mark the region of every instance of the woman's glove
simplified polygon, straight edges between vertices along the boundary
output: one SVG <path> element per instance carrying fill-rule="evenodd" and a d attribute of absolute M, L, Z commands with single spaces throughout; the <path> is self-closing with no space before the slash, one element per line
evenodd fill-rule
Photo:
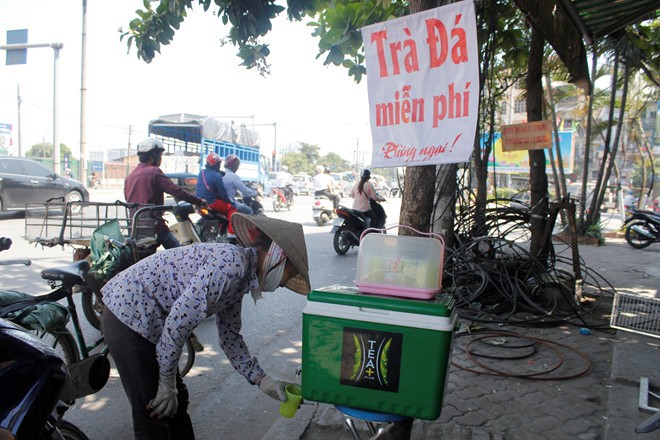
<path fill-rule="evenodd" d="M 151 417 L 158 416 L 159 420 L 165 417 L 171 417 L 176 414 L 178 402 L 177 401 L 176 376 L 166 377 L 159 375 L 157 395 L 147 404 L 147 409 L 151 409 L 153 410 L 150 414 Z"/>
<path fill-rule="evenodd" d="M 259 383 L 259 389 L 264 393 L 273 399 L 278 400 L 283 402 L 287 400 L 285 389 L 285 386 L 289 384 L 289 383 L 276 378 L 269 375 L 265 375 Z"/>

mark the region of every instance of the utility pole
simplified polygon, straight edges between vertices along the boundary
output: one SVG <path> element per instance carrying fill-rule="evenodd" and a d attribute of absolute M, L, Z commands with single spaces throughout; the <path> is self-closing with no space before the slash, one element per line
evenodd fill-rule
<path fill-rule="evenodd" d="M 53 172 L 57 174 L 61 174 L 60 157 L 60 142 L 59 137 L 58 116 L 59 109 L 57 96 L 58 80 L 58 63 L 60 51 L 63 47 L 63 43 L 55 43 L 50 45 L 54 50 L 53 87 Z"/>
<path fill-rule="evenodd" d="M 17 83 L 17 107 L 18 105 L 17 113 L 17 132 L 18 154 L 18 158 L 23 156 L 22 146 L 21 131 L 21 104 L 20 89 L 20 85 L 21 84 Z"/>
<path fill-rule="evenodd" d="M 132 125 L 129 125 L 128 138 L 127 150 L 126 159 L 126 176 L 127 178 L 130 173 L 130 151 L 131 141 L 132 129 Z"/>
<path fill-rule="evenodd" d="M 86 39 L 87 31 L 86 33 L 87 23 L 86 18 L 87 4 L 87 0 L 82 0 L 82 39 L 81 62 L 81 90 L 80 113 L 80 165 L 79 170 L 81 182 L 85 182 L 87 173 L 86 158 L 87 154 L 86 149 Z"/>

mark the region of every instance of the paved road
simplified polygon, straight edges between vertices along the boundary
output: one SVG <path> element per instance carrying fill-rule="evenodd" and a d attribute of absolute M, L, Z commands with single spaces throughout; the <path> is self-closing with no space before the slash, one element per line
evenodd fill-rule
<path fill-rule="evenodd" d="M 558 380 L 541 381 L 477 374 L 454 367 L 450 369 L 442 416 L 436 421 L 415 421 L 411 439 L 445 438 L 450 439 L 543 439 L 622 440 L 636 437 L 632 429 L 649 415 L 637 410 L 639 376 L 647 376 L 656 387 L 660 380 L 657 366 L 660 350 L 656 339 L 621 331 L 596 331 L 583 336 L 575 325 L 541 329 L 507 328 L 535 337 L 559 342 L 587 356 L 592 363 L 592 370 L 583 376 Z M 231 369 L 223 353 L 218 350 L 212 320 L 201 323 L 198 333 L 206 348 L 198 358 L 187 382 L 194 397 L 190 411 L 199 439 L 338 440 L 351 438 L 336 410 L 328 404 L 302 406 L 294 420 L 279 418 L 277 403 L 264 396 Z M 305 302 L 302 296 L 281 289 L 264 297 L 256 306 L 247 299 L 244 308 L 244 335 L 253 352 L 270 373 L 290 380 L 301 361 L 301 312 Z M 618 291 L 658 298 L 660 294 L 659 245 L 640 251 L 632 249 L 622 239 L 609 239 L 606 247 L 581 246 L 581 253 L 590 269 L 602 274 Z M 353 284 L 357 251 L 352 249 L 345 257 L 337 256 L 332 249 L 331 226 L 317 227 L 311 217 L 311 197 L 298 197 L 293 210 L 275 213 L 266 198 L 267 215 L 299 222 L 304 226 L 309 256 L 312 287 L 336 284 Z M 114 370 L 110 381 L 102 391 L 81 401 L 67 416 L 94 439 L 131 439 L 129 408 Z M 33 259 L 34 267 L 4 267 L 5 287 L 38 292 L 42 286 L 36 269 L 68 263 L 72 254 L 69 249 L 35 249 L 20 239 L 15 239 L 16 244 L 5 258 L 27 256 Z M 19 237 L 23 220 L 5 220 L 1 222 L 4 236 Z M 397 224 L 400 198 L 387 202 L 388 224 Z M 110 201 L 116 199 L 116 191 L 92 190 L 93 201 Z M 573 373 L 584 366 L 579 354 L 572 357 Z M 611 216 L 606 229 L 615 230 L 621 222 L 615 216 Z M 453 356 L 458 363 L 466 357 L 456 345 Z M 656 432 L 639 438 L 659 438 Z"/>
<path fill-rule="evenodd" d="M 235 372 L 218 346 L 214 320 L 208 319 L 199 326 L 197 333 L 205 348 L 197 357 L 194 367 L 186 379 L 192 398 L 190 412 L 198 439 L 261 439 L 279 418 L 278 404 L 247 383 L 244 378 Z M 264 299 L 255 305 L 248 296 L 245 301 L 243 311 L 243 334 L 253 354 L 257 356 L 266 371 L 279 377 L 294 380 L 294 372 L 301 363 L 301 317 L 306 298 L 284 289 L 265 294 Z M 316 287 L 337 283 L 353 284 L 357 254 L 356 248 L 343 257 L 336 255 L 332 247 L 331 225 L 320 227 L 315 224 L 311 215 L 312 197 L 302 196 L 295 199 L 295 204 L 291 211 L 273 212 L 270 199 L 265 198 L 266 215 L 303 224 L 308 249 L 311 284 Z M 117 374 L 113 368 L 108 384 L 99 393 L 79 400 L 75 408 L 68 412 L 66 418 L 78 426 L 91 438 L 97 440 L 127 440 L 132 438 L 129 408 Z M 3 287 L 39 294 L 46 286 L 38 276 L 41 269 L 69 264 L 73 251 L 69 248 L 36 248 L 20 237 L 23 233 L 24 219 L 1 220 L 3 235 L 11 237 L 15 243 L 11 250 L 0 255 L 3 259 L 30 257 L 34 263 L 31 267 L 17 266 L 3 267 L 4 280 Z M 92 201 L 107 202 L 122 198 L 121 190 L 91 189 Z M 400 199 L 393 199 L 386 205 L 388 224 L 397 222 Z M 85 330 L 86 336 L 93 337 L 99 334 L 89 326 Z"/>

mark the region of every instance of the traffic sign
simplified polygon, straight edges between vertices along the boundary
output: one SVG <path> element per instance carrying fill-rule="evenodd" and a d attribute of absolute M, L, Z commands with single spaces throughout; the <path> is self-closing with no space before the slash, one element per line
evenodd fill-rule
<path fill-rule="evenodd" d="M 6 65 L 26 64 L 27 58 L 27 48 L 20 49 L 6 49 Z M 7 45 L 20 44 L 26 44 L 28 40 L 28 29 L 23 29 L 19 30 L 7 30 Z"/>
<path fill-rule="evenodd" d="M 103 162 L 101 161 L 92 161 L 91 163 L 91 167 L 92 171 L 97 172 L 103 172 Z"/>

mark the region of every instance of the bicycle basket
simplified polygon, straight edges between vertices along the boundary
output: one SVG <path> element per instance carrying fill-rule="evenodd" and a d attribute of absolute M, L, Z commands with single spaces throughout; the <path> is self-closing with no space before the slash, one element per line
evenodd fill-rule
<path fill-rule="evenodd" d="M 115 275 L 128 267 L 134 263 L 134 259 L 132 250 L 130 246 L 118 247 L 108 244 L 107 237 L 125 244 L 125 239 L 121 232 L 119 224 L 117 220 L 111 220 L 94 230 L 90 243 L 90 247 L 92 256 L 92 262 L 90 272 L 95 278 L 103 281 L 107 281 Z"/>
<path fill-rule="evenodd" d="M 30 330 L 50 331 L 54 331 L 65 327 L 69 319 L 69 312 L 67 308 L 61 304 L 54 302 L 49 302 L 45 303 L 29 306 L 15 312 L 9 313 L 5 318 Z M 0 290 L 0 308 L 15 303 L 19 301 L 32 299 L 34 297 L 25 293 L 12 290 Z"/>

